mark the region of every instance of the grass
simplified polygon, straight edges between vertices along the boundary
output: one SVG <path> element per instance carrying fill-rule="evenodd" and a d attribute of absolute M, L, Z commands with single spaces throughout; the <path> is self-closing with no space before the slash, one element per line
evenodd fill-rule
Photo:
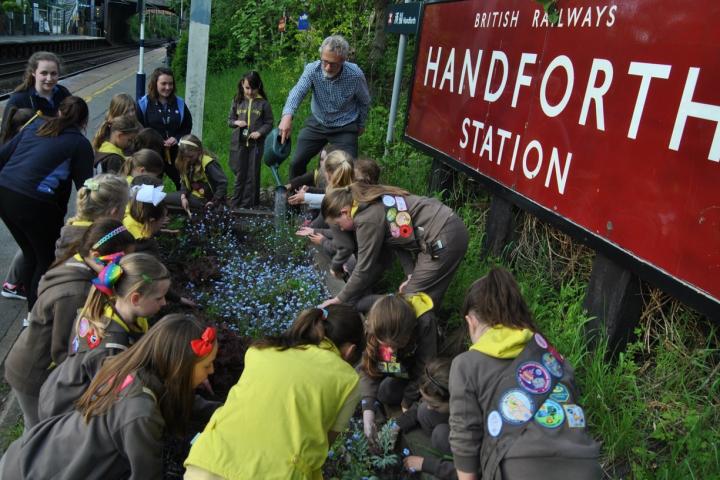
<path fill-rule="evenodd" d="M 589 320 L 582 307 L 593 253 L 556 230 L 523 213 L 516 215 L 518 230 L 503 259 L 484 258 L 481 254 L 489 196 L 476 188 L 472 180 L 462 177 L 447 199 L 468 226 L 470 237 L 468 252 L 446 295 L 443 314 L 448 332 L 463 326 L 457 310 L 470 283 L 498 264 L 513 270 L 540 328 L 574 366 L 591 433 L 602 442 L 603 467 L 609 477 L 647 479 L 720 478 L 720 454 L 717 440 L 720 436 L 720 358 L 717 334 L 702 317 L 648 286 L 644 290 L 646 305 L 636 339 L 613 363 L 606 362 L 606 348 L 602 341 L 595 350 L 589 350 L 585 342 L 584 325 Z M 401 186 L 415 193 L 426 194 L 431 159 L 399 141 L 404 113 L 399 114 L 395 142 L 383 156 L 387 107 L 376 104 L 371 110 L 365 134 L 360 139 L 360 152 L 379 160 L 383 168 L 382 183 Z M 230 133 L 226 119 L 237 81 L 244 69 L 239 68 L 209 77 L 205 108 L 204 140 L 207 147 L 218 155 L 226 170 Z M 260 71 L 278 123 L 287 93 L 301 72 L 302 64 Z M 309 99 L 306 99 L 293 124 L 296 135 L 309 111 Z M 389 289 L 396 285 L 401 274 L 396 268 L 383 280 Z M 265 186 L 273 184 L 269 170 L 263 166 L 262 181 Z M 282 179 L 288 178 L 286 162 L 281 170 Z"/>

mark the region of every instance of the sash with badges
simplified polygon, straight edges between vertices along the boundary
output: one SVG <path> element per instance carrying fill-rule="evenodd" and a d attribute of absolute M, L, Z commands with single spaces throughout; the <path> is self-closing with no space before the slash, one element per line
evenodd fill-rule
<path fill-rule="evenodd" d="M 393 238 L 413 238 L 414 232 L 411 215 L 409 214 L 405 198 L 401 196 L 386 194 L 382 196 L 382 201 L 385 208 L 385 218 L 389 225 L 390 233 Z"/>
<path fill-rule="evenodd" d="M 586 426 L 584 413 L 581 407 L 573 403 L 573 394 L 570 389 L 571 374 L 566 369 L 563 356 L 540 334 L 536 333 L 518 357 L 514 360 L 501 380 L 496 384 L 489 410 L 486 414 L 485 423 L 488 436 L 483 443 L 482 450 L 493 449 L 482 468 L 484 472 L 493 471 L 528 426 L 534 423 L 547 430 L 555 430 L 565 425 L 571 429 L 581 429 Z M 489 464 L 490 470 L 486 469 Z"/>

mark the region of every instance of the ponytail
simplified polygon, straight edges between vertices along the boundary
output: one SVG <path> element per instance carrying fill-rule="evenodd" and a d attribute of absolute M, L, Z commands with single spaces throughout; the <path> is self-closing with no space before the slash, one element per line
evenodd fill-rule
<path fill-rule="evenodd" d="M 477 280 L 469 287 L 465 296 L 462 312 L 463 317 L 472 312 L 490 326 L 501 325 L 509 328 L 518 329 L 525 328 L 537 332 L 538 330 L 518 285 L 512 274 L 504 269 L 495 267 L 490 270 L 487 275 Z"/>
<path fill-rule="evenodd" d="M 417 318 L 414 310 L 410 303 L 401 295 L 387 295 L 378 299 L 367 314 L 367 345 L 362 358 L 361 368 L 370 376 L 376 378 L 382 376 L 381 372 L 377 369 L 377 362 L 381 343 L 390 344 L 395 350 L 405 347 L 411 339 L 417 324 Z"/>
<path fill-rule="evenodd" d="M 37 131 L 36 135 L 50 137 L 57 136 L 65 130 L 70 127 L 84 128 L 87 124 L 89 112 L 87 104 L 82 98 L 75 96 L 69 96 L 60 103 L 59 110 L 59 117 L 49 118 Z"/>
<path fill-rule="evenodd" d="M 354 169 L 352 156 L 348 152 L 341 150 L 336 150 L 326 155 L 324 166 L 327 176 L 327 188 L 344 187 L 350 185 L 353 181 L 353 177 Z"/>
<path fill-rule="evenodd" d="M 329 219 L 340 217 L 340 211 L 344 208 L 350 208 L 354 202 L 361 203 L 370 203 L 375 201 L 384 195 L 402 196 L 406 196 L 411 193 L 398 187 L 383 185 L 372 185 L 361 182 L 355 182 L 344 188 L 336 188 L 328 190 L 322 202 L 321 209 L 324 218 Z"/>

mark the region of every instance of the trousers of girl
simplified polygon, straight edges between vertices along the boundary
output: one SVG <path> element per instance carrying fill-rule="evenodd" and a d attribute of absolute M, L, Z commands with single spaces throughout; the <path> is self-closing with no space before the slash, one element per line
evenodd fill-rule
<path fill-rule="evenodd" d="M 231 208 L 251 208 L 259 205 L 260 179 L 260 172 L 265 138 L 272 128 L 274 121 L 270 102 L 259 96 L 255 98 L 245 98 L 241 101 L 233 100 L 228 118 L 228 124 L 233 130 L 231 139 L 229 164 L 235 175 L 235 181 L 233 194 L 230 200 Z M 248 126 L 240 128 L 235 125 L 236 120 L 244 120 Z M 254 132 L 260 135 L 256 138 L 250 138 Z"/>

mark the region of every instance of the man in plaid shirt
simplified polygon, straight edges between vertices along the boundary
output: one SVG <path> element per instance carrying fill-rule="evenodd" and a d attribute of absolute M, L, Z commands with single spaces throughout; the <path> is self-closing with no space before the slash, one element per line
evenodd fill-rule
<path fill-rule="evenodd" d="M 363 133 L 368 112 L 370 97 L 365 77 L 359 66 L 346 60 L 350 46 L 342 36 L 334 35 L 326 38 L 320 48 L 321 59 L 307 64 L 299 80 L 290 92 L 283 110 L 279 126 L 282 144 L 290 136 L 293 116 L 307 93 L 312 90 L 311 112 L 299 134 L 290 167 L 290 179 L 305 173 L 307 164 L 328 142 L 350 153 L 353 157 L 357 157 L 358 136 Z"/>

